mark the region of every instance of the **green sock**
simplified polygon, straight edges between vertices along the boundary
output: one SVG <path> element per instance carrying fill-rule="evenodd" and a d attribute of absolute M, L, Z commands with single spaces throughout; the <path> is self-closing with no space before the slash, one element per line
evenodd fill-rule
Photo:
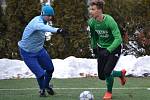
<path fill-rule="evenodd" d="M 112 71 L 111 75 L 114 77 L 121 77 L 122 76 L 122 72 L 120 71 Z"/>
<path fill-rule="evenodd" d="M 114 81 L 114 77 L 111 75 L 108 77 L 106 77 L 106 81 L 107 89 L 108 92 L 112 92 L 112 89 Z"/>

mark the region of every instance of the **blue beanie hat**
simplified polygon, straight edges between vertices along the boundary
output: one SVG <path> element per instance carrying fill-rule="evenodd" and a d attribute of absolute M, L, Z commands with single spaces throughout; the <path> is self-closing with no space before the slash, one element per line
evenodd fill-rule
<path fill-rule="evenodd" d="M 46 5 L 42 7 L 41 15 L 44 16 L 54 16 L 54 11 L 52 7 L 48 5 Z"/>

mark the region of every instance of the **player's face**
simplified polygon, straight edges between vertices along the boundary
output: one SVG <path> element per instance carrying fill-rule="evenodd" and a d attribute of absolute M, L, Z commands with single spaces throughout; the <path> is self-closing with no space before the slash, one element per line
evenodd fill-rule
<path fill-rule="evenodd" d="M 44 17 L 47 22 L 52 21 L 53 17 L 54 16 L 44 16 Z"/>
<path fill-rule="evenodd" d="M 102 10 L 97 8 L 97 7 L 98 6 L 94 5 L 89 7 L 89 11 L 90 17 L 96 18 L 100 16 L 102 14 Z"/>

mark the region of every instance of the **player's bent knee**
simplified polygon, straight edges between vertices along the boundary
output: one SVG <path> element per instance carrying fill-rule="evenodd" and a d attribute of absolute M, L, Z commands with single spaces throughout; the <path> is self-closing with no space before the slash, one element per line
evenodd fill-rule
<path fill-rule="evenodd" d="M 37 73 L 35 74 L 36 78 L 40 78 L 44 76 L 45 72 L 44 74 L 44 71 L 40 73 Z"/>
<path fill-rule="evenodd" d="M 46 73 L 51 76 L 52 76 L 53 71 L 54 73 L 54 68 L 50 69 L 52 70 L 46 70 Z"/>
<path fill-rule="evenodd" d="M 102 75 L 100 76 L 99 77 L 100 80 L 105 80 L 105 76 Z"/>
<path fill-rule="evenodd" d="M 36 76 L 37 79 L 44 79 L 44 74 L 40 76 Z"/>

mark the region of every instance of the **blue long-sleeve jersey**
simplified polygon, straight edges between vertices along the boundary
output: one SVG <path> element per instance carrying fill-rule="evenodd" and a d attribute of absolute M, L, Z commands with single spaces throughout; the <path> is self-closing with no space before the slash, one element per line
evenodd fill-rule
<path fill-rule="evenodd" d="M 59 28 L 52 27 L 46 24 L 47 23 L 44 19 L 43 16 L 37 16 L 33 18 L 25 28 L 24 32 L 23 33 L 22 39 L 18 42 L 18 46 L 22 49 L 26 51 L 26 52 L 30 52 L 35 53 L 41 50 L 43 47 L 45 39 L 45 32 L 53 32 L 53 33 L 57 32 L 57 31 Z"/>

